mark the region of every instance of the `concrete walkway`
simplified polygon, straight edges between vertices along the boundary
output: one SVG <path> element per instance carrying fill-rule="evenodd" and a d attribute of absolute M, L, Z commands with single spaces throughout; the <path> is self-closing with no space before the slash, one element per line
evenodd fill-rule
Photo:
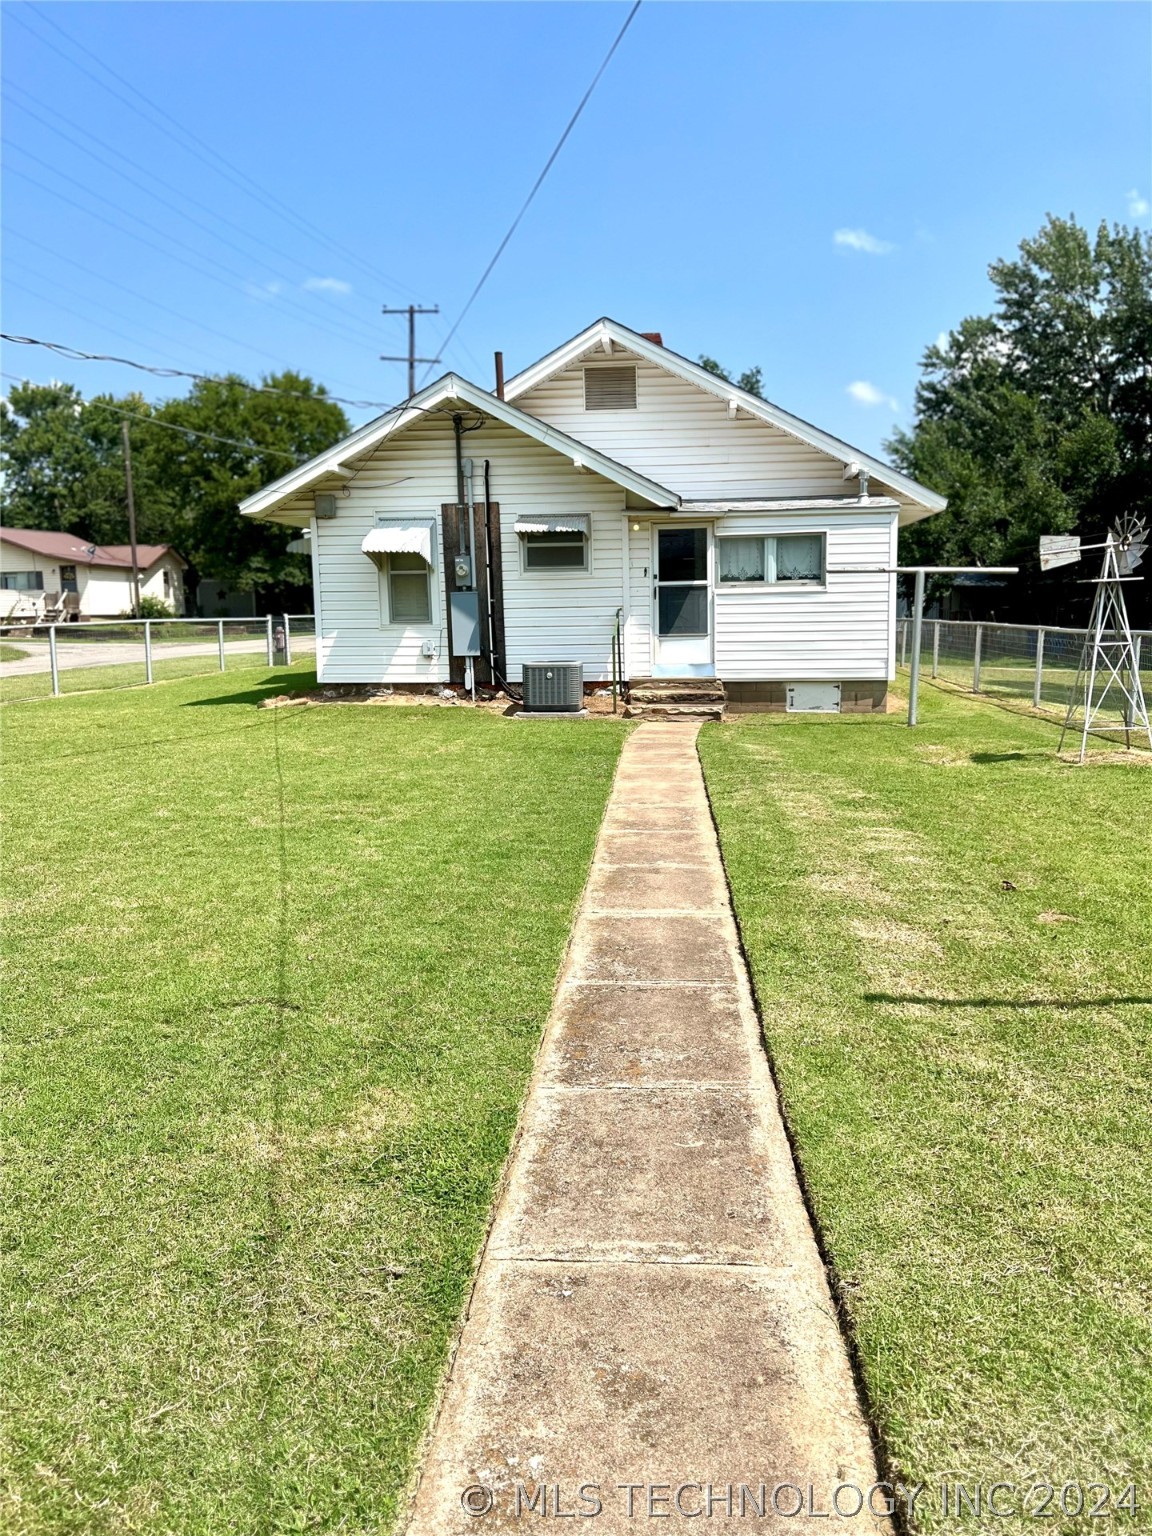
<path fill-rule="evenodd" d="M 522 1125 L 417 1493 L 408 1536 L 521 1530 L 546 1515 L 584 1514 L 597 1536 L 658 1522 L 710 1532 L 756 1524 L 762 1501 L 768 1523 L 793 1531 L 827 1531 L 834 1492 L 845 1516 L 876 1482 L 876 1469 L 841 1336 L 783 1132 L 737 938 L 690 724 L 644 724 L 630 737 L 622 757 Z M 865 1512 L 837 1524 L 856 1531 L 877 1528 Z"/>

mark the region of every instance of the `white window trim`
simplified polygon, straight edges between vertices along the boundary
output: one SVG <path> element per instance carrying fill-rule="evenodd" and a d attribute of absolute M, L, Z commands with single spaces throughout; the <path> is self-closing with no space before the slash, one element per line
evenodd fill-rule
<path fill-rule="evenodd" d="M 560 578 L 589 573 L 591 569 L 591 559 L 590 548 L 592 539 L 591 532 L 586 536 L 577 534 L 572 536 L 574 542 L 577 537 L 583 546 L 583 563 L 579 566 L 544 567 L 528 565 L 527 552 L 530 539 L 542 537 L 526 533 L 517 535 L 520 548 L 520 574 L 533 579 L 541 577 Z"/>
<path fill-rule="evenodd" d="M 390 589 L 391 563 L 390 557 L 383 568 L 377 567 L 378 590 L 381 627 L 394 630 L 409 630 L 422 632 L 438 630 L 440 625 L 436 554 L 441 536 L 439 519 L 422 511 L 411 515 L 389 512 L 376 512 L 373 526 L 428 524 L 432 531 L 431 546 L 433 561 L 428 568 L 429 616 L 427 620 L 393 619 L 391 611 L 391 593 Z"/>
<path fill-rule="evenodd" d="M 719 594 L 753 591 L 827 591 L 827 530 L 790 530 L 779 532 L 743 532 L 732 529 L 717 533 L 718 544 L 726 538 L 760 539 L 765 545 L 764 559 L 765 579 L 757 581 L 738 581 L 724 580 L 720 574 L 719 547 L 717 551 L 715 590 Z M 818 536 L 821 540 L 821 565 L 822 575 L 819 580 L 777 580 L 776 575 L 776 540 L 780 538 Z"/>

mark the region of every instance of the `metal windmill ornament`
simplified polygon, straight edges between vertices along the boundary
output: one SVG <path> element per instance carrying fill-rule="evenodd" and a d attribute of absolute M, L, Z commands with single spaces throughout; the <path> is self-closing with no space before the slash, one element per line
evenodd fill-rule
<path fill-rule="evenodd" d="M 1040 539 L 1040 565 L 1044 571 L 1078 561 L 1087 550 L 1103 548 L 1104 556 L 1100 576 L 1088 580 L 1097 587 L 1091 616 L 1061 735 L 1059 751 L 1068 732 L 1079 729 L 1081 737 L 1079 760 L 1085 762 L 1089 732 L 1124 731 L 1126 747 L 1130 747 L 1133 730 L 1147 735 L 1152 750 L 1152 732 L 1140 674 L 1139 650 L 1128 621 L 1123 582 L 1144 579 L 1133 574 L 1147 552 L 1147 521 L 1132 512 L 1118 518 L 1101 544 L 1082 546 L 1078 536 L 1047 536 Z M 1118 726 L 1105 723 L 1105 712 L 1117 709 L 1122 723 Z"/>

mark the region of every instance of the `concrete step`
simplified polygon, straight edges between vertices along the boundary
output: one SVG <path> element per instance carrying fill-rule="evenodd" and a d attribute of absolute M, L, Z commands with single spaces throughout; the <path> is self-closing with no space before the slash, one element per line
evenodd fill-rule
<path fill-rule="evenodd" d="M 724 686 L 718 679 L 635 679 L 629 684 L 628 695 L 629 701 L 639 704 L 693 704 L 702 703 L 723 705 L 726 698 Z"/>
<path fill-rule="evenodd" d="M 627 703 L 624 712 L 624 718 L 654 721 L 663 720 L 675 721 L 722 720 L 724 715 L 724 703 L 700 701 L 693 703 L 658 702 L 654 703 Z"/>

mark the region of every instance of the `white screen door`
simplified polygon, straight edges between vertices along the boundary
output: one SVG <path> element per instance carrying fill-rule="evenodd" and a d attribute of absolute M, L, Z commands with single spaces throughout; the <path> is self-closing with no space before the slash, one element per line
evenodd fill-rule
<path fill-rule="evenodd" d="M 707 527 L 676 527 L 656 528 L 654 600 L 654 676 L 712 676 L 713 668 L 709 531 Z"/>

